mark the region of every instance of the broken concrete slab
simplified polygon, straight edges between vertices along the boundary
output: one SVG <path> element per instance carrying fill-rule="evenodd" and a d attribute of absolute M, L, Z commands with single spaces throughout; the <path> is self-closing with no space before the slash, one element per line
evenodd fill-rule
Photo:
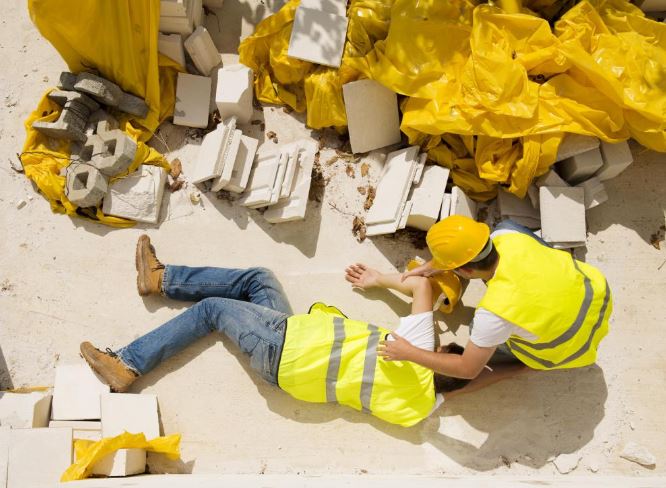
<path fill-rule="evenodd" d="M 401 138 L 399 114 L 396 93 L 373 80 L 366 79 L 343 84 L 343 92 L 351 148 L 354 153 L 362 153 L 400 142 Z"/>
<path fill-rule="evenodd" d="M 415 228 L 426 231 L 439 219 L 447 181 L 449 177 L 450 169 L 437 165 L 429 165 L 424 168 L 421 180 L 413 189 L 408 201 L 410 208 L 406 222 L 406 226 Z"/>
<path fill-rule="evenodd" d="M 165 186 L 167 179 L 167 173 L 164 168 L 152 165 L 140 165 L 136 171 L 122 178 L 115 180 L 110 186 L 103 203 L 102 209 L 105 214 L 125 218 L 136 221 L 154 224 L 158 221 Z"/>
<path fill-rule="evenodd" d="M 99 205 L 107 191 L 108 187 L 108 182 L 105 176 L 95 167 L 89 163 L 71 163 L 66 169 L 66 177 L 65 194 L 69 201 L 79 207 L 94 207 Z"/>
<path fill-rule="evenodd" d="M 145 101 L 141 98 L 132 94 L 124 92 L 119 103 L 117 108 L 121 111 L 129 114 L 134 115 L 142 119 L 146 117 L 148 113 L 149 108 Z"/>
<path fill-rule="evenodd" d="M 178 77 L 176 95 L 176 104 L 173 119 L 173 123 L 178 125 L 201 128 L 207 128 L 210 103 L 212 78 L 180 73 L 179 72 Z"/>
<path fill-rule="evenodd" d="M 278 200 L 288 160 L 288 156 L 280 152 L 272 152 L 258 155 L 251 171 L 246 190 L 239 200 L 240 205 L 252 208 L 257 208 L 268 205 Z"/>
<path fill-rule="evenodd" d="M 608 200 L 608 196 L 604 185 L 598 177 L 593 177 L 576 186 L 584 189 L 585 195 L 585 208 L 588 209 L 595 207 Z"/>
<path fill-rule="evenodd" d="M 210 132 L 204 136 L 197 156 L 196 165 L 190 179 L 191 182 L 195 184 L 201 183 L 220 176 L 222 174 L 224 161 L 223 158 L 225 151 L 235 130 L 235 119 L 231 118 L 223 123 L 219 124 L 214 131 Z"/>
<path fill-rule="evenodd" d="M 209 76 L 212 70 L 221 63 L 221 57 L 211 37 L 206 28 L 200 25 L 194 31 L 184 42 L 184 46 L 192 59 L 198 71 L 205 76 Z"/>
<path fill-rule="evenodd" d="M 476 202 L 469 198 L 461 188 L 454 186 L 451 193 L 451 204 L 450 215 L 463 215 L 476 220 L 478 207 Z"/>
<path fill-rule="evenodd" d="M 88 72 L 82 72 L 78 74 L 74 89 L 79 92 L 87 94 L 101 103 L 111 106 L 116 106 L 119 104 L 123 94 L 123 90 L 115 83 L 102 77 L 93 74 Z"/>
<path fill-rule="evenodd" d="M 10 427 L 15 429 L 24 428 L 34 428 L 47 427 L 51 408 L 52 395 L 42 392 L 22 393 L 0 392 L 0 425 Z"/>
<path fill-rule="evenodd" d="M 600 144 L 600 140 L 596 137 L 570 133 L 567 133 L 560 144 L 555 161 L 558 162 L 573 156 L 598 148 Z"/>
<path fill-rule="evenodd" d="M 58 421 L 85 420 L 100 419 L 100 395 L 110 391 L 109 386 L 105 384 L 95 375 L 87 364 L 73 364 L 69 365 L 60 365 L 56 367 L 51 419 Z"/>
<path fill-rule="evenodd" d="M 72 429 L 66 428 L 39 428 L 37 429 L 11 429 L 9 437 L 9 445 L 7 483 L 9 488 L 56 486 L 62 474 L 72 464 Z"/>
<path fill-rule="evenodd" d="M 542 237 L 545 241 L 553 243 L 578 243 L 586 241 L 586 226 L 583 188 L 571 187 L 566 188 L 560 187 L 540 187 L 540 204 Z"/>
<path fill-rule="evenodd" d="M 229 182 L 224 189 L 235 193 L 240 193 L 244 191 L 247 185 L 255 156 L 256 154 L 259 141 L 256 139 L 242 135 L 241 140 L 231 177 Z"/>
<path fill-rule="evenodd" d="M 241 64 L 231 65 L 218 69 L 215 102 L 221 117 L 224 119 L 232 116 L 236 116 L 240 124 L 246 124 L 250 122 L 253 112 L 253 73 L 251 69 Z"/>
<path fill-rule="evenodd" d="M 185 67 L 185 56 L 182 38 L 180 34 L 166 34 L 160 33 L 158 39 L 158 51 L 178 63 L 180 66 Z M 171 4 L 176 2 L 167 2 Z"/>
<path fill-rule="evenodd" d="M 603 160 L 599 149 L 596 148 L 589 151 L 575 155 L 562 161 L 557 164 L 557 169 L 560 176 L 571 185 L 575 185 L 582 182 L 596 173 L 603 165 Z"/>
<path fill-rule="evenodd" d="M 348 17 L 308 8 L 300 7 L 296 11 L 288 51 L 288 56 L 323 65 L 339 68 L 345 43 L 348 22 Z"/>
<path fill-rule="evenodd" d="M 223 151 L 220 164 L 222 170 L 220 176 L 214 179 L 211 188 L 211 190 L 216 192 L 221 190 L 230 182 L 241 142 L 242 135 L 242 131 L 236 129 L 231 132 Z"/>
<path fill-rule="evenodd" d="M 606 181 L 617 176 L 633 163 L 633 156 L 628 144 L 625 140 L 624 142 L 614 144 L 602 142 L 600 148 L 603 160 L 603 166 L 594 174 L 602 181 Z"/>

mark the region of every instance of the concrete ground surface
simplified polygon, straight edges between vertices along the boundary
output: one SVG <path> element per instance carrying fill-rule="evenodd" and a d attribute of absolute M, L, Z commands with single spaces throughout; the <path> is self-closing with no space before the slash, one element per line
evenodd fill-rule
<path fill-rule="evenodd" d="M 338 475 L 453 476 L 515 476 L 524 479 L 562 478 L 552 460 L 560 455 L 572 454 L 574 469 L 567 477 L 662 476 L 666 473 L 665 365 L 666 252 L 650 243 L 663 237 L 666 173 L 665 157 L 632 144 L 636 163 L 607 185 L 609 201 L 588 212 L 588 247 L 578 256 L 604 270 L 615 298 L 610 335 L 602 342 L 597 366 L 570 371 L 534 372 L 446 402 L 428 420 L 406 430 L 344 407 L 302 403 L 260 380 L 237 349 L 217 335 L 207 337 L 140 380 L 132 391 L 157 393 L 164 434 L 182 433 L 182 461 L 174 464 L 151 455 L 151 472 L 295 475 L 316 476 Z M 364 262 L 383 271 L 401 270 L 413 255 L 428 257 L 420 235 L 407 233 L 357 242 L 351 232 L 353 215 L 362 215 L 363 197 L 356 188 L 377 181 L 380 164 L 370 160 L 370 174 L 361 177 L 359 164 L 340 160 L 328 165 L 340 140 L 327 131 L 320 161 L 329 180 L 320 203 L 310 200 L 305 221 L 271 225 L 257 212 L 205 193 L 200 205 L 189 207 L 186 198 L 191 186 L 172 199 L 170 218 L 160 225 L 119 230 L 51 213 L 48 202 L 35 192 L 30 182 L 9 167 L 24 143 L 23 122 L 46 88 L 53 86 L 65 63 L 31 23 L 24 2 L 9 2 L 0 21 L 0 53 L 5 67 L 0 74 L 0 332 L 2 388 L 53 384 L 55 365 L 79 361 L 78 346 L 85 339 L 101 347 L 120 347 L 184 310 L 189 305 L 158 297 L 140 298 L 135 288 L 134 247 L 139 234 L 149 233 L 164 263 L 237 267 L 262 265 L 273 269 L 283 284 L 295 311 L 305 311 L 316 299 L 337 305 L 350 316 L 392 326 L 410 309 L 404 297 L 383 292 L 357 293 L 344 281 L 343 270 L 351 262 Z M 234 54 L 240 37 L 250 34 L 252 25 L 278 7 L 264 2 L 227 0 L 223 8 L 205 22 L 221 51 Z M 464 345 L 473 308 L 484 291 L 482 284 L 472 283 L 454 315 L 437 317 L 445 341 L 454 339 Z M 305 136 L 321 137 L 303 127 L 303 117 L 285 113 L 281 108 L 267 107 L 254 113 L 283 143 Z M 191 132 L 165 124 L 159 131 L 171 150 L 167 157 L 181 156 L 186 176 L 200 140 L 185 137 Z M 619 457 L 622 447 L 633 440 L 657 456 L 656 468 L 648 469 Z M 250 136 L 261 128 L 257 125 L 244 128 Z M 23 198 L 28 204 L 19 209 L 15 203 Z"/>

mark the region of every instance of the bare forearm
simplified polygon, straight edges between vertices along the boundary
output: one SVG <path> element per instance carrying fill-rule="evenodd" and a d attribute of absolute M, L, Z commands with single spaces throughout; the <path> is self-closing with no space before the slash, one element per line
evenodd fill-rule
<path fill-rule="evenodd" d="M 479 374 L 478 368 L 470 368 L 465 362 L 462 355 L 443 353 L 437 353 L 414 347 L 409 353 L 407 360 L 418 364 L 424 367 L 431 369 L 437 373 L 448 376 L 457 378 L 470 379 L 476 378 Z"/>
<path fill-rule="evenodd" d="M 411 296 L 413 295 L 415 285 L 419 278 L 409 277 L 402 281 L 401 278 L 402 274 L 386 274 L 382 273 L 377 280 L 379 287 L 391 289 L 398 291 L 406 295 Z"/>
<path fill-rule="evenodd" d="M 529 371 L 529 368 L 523 364 L 510 364 L 506 365 L 500 365 L 496 367 L 492 371 L 485 369 L 479 374 L 477 378 L 472 381 L 462 388 L 447 394 L 447 398 L 459 394 L 473 392 L 503 380 L 523 373 Z"/>

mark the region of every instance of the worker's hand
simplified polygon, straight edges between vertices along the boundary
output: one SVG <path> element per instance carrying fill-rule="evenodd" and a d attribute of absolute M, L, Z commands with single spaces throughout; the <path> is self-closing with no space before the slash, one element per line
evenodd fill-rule
<path fill-rule="evenodd" d="M 431 265 L 431 261 L 424 264 L 413 269 L 409 271 L 406 271 L 401 274 L 401 281 L 404 282 L 404 280 L 411 276 L 418 276 L 429 277 L 437 274 L 442 270 L 434 269 Z"/>
<path fill-rule="evenodd" d="M 383 340 L 379 342 L 378 353 L 384 360 L 391 361 L 411 360 L 412 354 L 417 348 L 405 339 L 394 332 L 389 333 L 396 340 Z"/>
<path fill-rule="evenodd" d="M 352 287 L 364 290 L 379 286 L 379 280 L 381 273 L 360 263 L 356 263 L 346 268 L 345 272 L 346 274 L 345 279 L 352 284 Z"/>

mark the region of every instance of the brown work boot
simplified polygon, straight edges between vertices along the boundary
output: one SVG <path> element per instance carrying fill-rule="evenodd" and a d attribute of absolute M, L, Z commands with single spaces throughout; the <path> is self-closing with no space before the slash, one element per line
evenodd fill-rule
<path fill-rule="evenodd" d="M 140 236 L 137 243 L 135 260 L 137 272 L 137 287 L 139 295 L 144 296 L 161 293 L 161 287 L 165 266 L 157 259 L 154 247 L 151 245 L 149 236 L 144 234 Z"/>
<path fill-rule="evenodd" d="M 82 342 L 80 346 L 80 351 L 83 357 L 94 372 L 98 374 L 111 388 L 115 392 L 123 392 L 127 391 L 130 385 L 134 382 L 138 375 L 119 359 L 116 354 L 107 349 L 107 353 L 96 348 L 89 342 Z"/>

